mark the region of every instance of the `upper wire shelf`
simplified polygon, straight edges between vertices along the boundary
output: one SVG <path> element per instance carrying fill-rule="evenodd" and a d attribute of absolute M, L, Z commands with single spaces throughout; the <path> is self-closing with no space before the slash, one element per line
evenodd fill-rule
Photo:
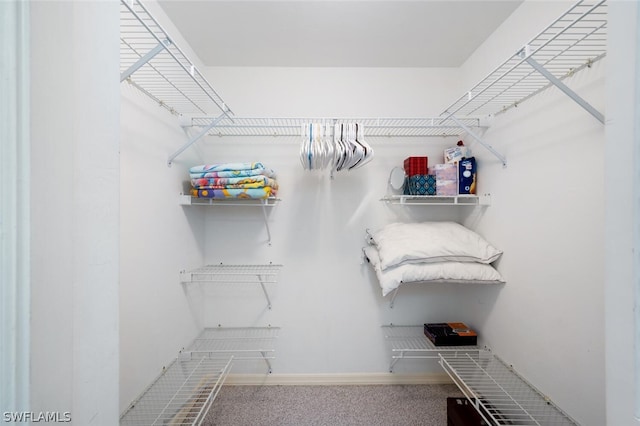
<path fill-rule="evenodd" d="M 311 123 L 351 123 L 356 122 L 363 126 L 365 137 L 401 137 L 460 136 L 466 132 L 457 121 L 440 117 L 426 118 L 320 118 L 287 117 L 289 118 L 234 117 L 233 120 L 225 119 L 219 120 L 215 126 L 209 130 L 208 134 L 214 136 L 273 136 L 300 137 L 303 133 L 303 128 Z M 186 118 L 183 122 L 183 127 L 206 127 L 217 118 L 209 116 L 195 116 Z M 469 128 L 477 128 L 481 127 L 479 118 L 467 117 L 458 120 Z"/>
<path fill-rule="evenodd" d="M 561 80 L 605 57 L 607 44 L 607 6 L 605 0 L 584 0 L 577 3 L 531 40 L 519 51 L 499 66 L 470 90 L 443 111 L 442 116 L 485 116 L 499 114 L 515 106 L 550 86 L 550 80 L 530 66 L 528 60 L 533 59 L 556 78 Z"/>
<path fill-rule="evenodd" d="M 194 197 L 189 194 L 180 194 L 179 203 L 181 205 L 206 206 L 241 206 L 272 207 L 282 200 L 276 197 L 270 197 L 263 199 L 241 198 L 206 198 Z"/>
<path fill-rule="evenodd" d="M 430 205 L 453 206 L 488 206 L 491 202 L 490 194 L 484 194 L 482 195 L 457 195 L 453 196 L 433 195 L 387 195 L 380 200 L 390 204 L 399 205 L 414 205 L 419 206 Z"/>
<path fill-rule="evenodd" d="M 228 118 L 232 113 L 225 102 L 156 20 L 151 15 L 139 0 L 121 0 L 120 13 L 120 59 L 121 81 L 126 80 L 174 115 L 191 114 L 213 114 L 219 111 Z"/>

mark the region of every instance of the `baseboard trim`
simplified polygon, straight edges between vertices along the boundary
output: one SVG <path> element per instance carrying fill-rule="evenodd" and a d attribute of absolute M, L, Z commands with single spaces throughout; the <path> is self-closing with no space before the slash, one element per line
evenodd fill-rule
<path fill-rule="evenodd" d="M 404 374 L 388 373 L 351 373 L 347 374 L 229 374 L 225 381 L 225 385 L 341 385 L 424 385 L 451 384 L 453 383 L 449 376 L 445 373 Z"/>

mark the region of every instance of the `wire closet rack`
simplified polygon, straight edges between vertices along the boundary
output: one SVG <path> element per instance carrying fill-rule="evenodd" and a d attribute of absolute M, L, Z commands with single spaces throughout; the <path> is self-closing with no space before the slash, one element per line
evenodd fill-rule
<path fill-rule="evenodd" d="M 265 296 L 269 310 L 272 306 L 266 284 L 273 284 L 277 283 L 278 274 L 283 265 L 277 264 L 239 264 L 235 265 L 227 264 L 220 264 L 218 265 L 208 265 L 193 270 L 181 272 L 181 282 L 191 284 L 200 283 L 220 283 L 237 284 L 241 285 L 246 284 L 259 284 Z"/>
<path fill-rule="evenodd" d="M 233 113 L 221 97 L 157 21 L 142 4 L 139 0 L 121 0 L 120 11 L 120 58 L 121 82 L 125 80 L 175 115 L 192 114 L 211 114 L 218 110 L 226 117 L 230 117 Z"/>
<path fill-rule="evenodd" d="M 501 64 L 467 92 L 445 109 L 441 116 L 484 116 L 500 114 L 532 97 L 553 84 L 564 90 L 563 80 L 579 71 L 592 65 L 606 56 L 607 40 L 607 4 L 605 0 L 585 0 L 578 2 L 532 39 L 511 57 Z M 571 91 L 566 93 L 587 110 L 587 104 Z M 599 113 L 589 110 L 593 114 L 602 122 L 604 118 Z"/>
<path fill-rule="evenodd" d="M 493 425 L 578 425 L 573 419 L 555 405 L 545 396 L 496 356 L 487 351 L 481 351 L 475 354 L 471 353 L 459 354 L 440 354 L 440 364 L 458 386 L 488 424 Z"/>
<path fill-rule="evenodd" d="M 392 372 L 396 364 L 401 360 L 414 359 L 439 359 L 440 353 L 451 353 L 455 354 L 464 353 L 476 353 L 481 349 L 475 345 L 453 346 L 436 346 L 425 336 L 423 326 L 413 325 L 382 325 L 385 339 L 390 347 L 391 353 L 391 363 L 388 371 Z"/>
<path fill-rule="evenodd" d="M 604 123 L 604 116 L 562 82 L 566 78 L 606 57 L 607 4 L 605 0 L 581 0 L 574 5 L 513 55 L 434 118 L 358 118 L 365 128 L 367 137 L 379 137 L 468 136 L 476 140 L 506 165 L 506 159 L 478 135 L 481 119 L 504 112 L 554 84 L 598 120 Z M 231 110 L 192 63 L 138 0 L 121 0 L 121 82 L 126 80 L 176 115 L 182 116 L 183 127 L 199 130 L 183 147 L 169 157 L 168 164 L 192 144 L 205 135 L 232 136 L 300 136 L 300 128 L 310 119 L 292 118 L 232 118 Z M 347 120 L 340 118 L 333 118 L 329 120 Z"/>
<path fill-rule="evenodd" d="M 423 326 L 413 325 L 384 325 L 383 329 L 385 338 L 392 350 L 390 372 L 399 361 L 410 359 L 436 359 L 450 377 L 489 425 L 578 425 L 571 417 L 556 406 L 543 394 L 488 349 L 475 345 L 453 346 L 436 346 L 424 335 Z"/>
<path fill-rule="evenodd" d="M 461 135 L 465 132 L 455 120 L 442 117 L 414 118 L 372 118 L 362 117 L 358 118 L 318 117 L 296 117 L 280 118 L 256 117 L 252 118 L 240 117 L 234 117 L 233 120 L 227 119 L 220 120 L 207 134 L 211 136 L 237 136 L 248 137 L 263 136 L 286 137 L 300 137 L 304 132 L 304 128 L 311 123 L 326 123 L 332 125 L 336 123 L 358 123 L 364 127 L 365 137 L 385 138 L 398 137 L 426 137 L 437 136 L 444 137 Z M 206 127 L 216 118 L 203 116 L 198 117 L 194 116 L 183 120 L 183 127 Z M 464 117 L 459 120 L 469 128 L 481 128 L 481 119 L 472 117 Z"/>
<path fill-rule="evenodd" d="M 180 352 L 177 358 L 173 360 L 151 384 L 128 408 L 120 418 L 120 426 L 175 425 L 200 425 L 213 403 L 231 370 L 233 365 L 239 361 L 248 360 L 264 360 L 270 372 L 271 368 L 270 360 L 274 359 L 274 345 L 280 329 L 276 327 L 261 327 L 229 328 L 205 328 L 188 348 Z"/>

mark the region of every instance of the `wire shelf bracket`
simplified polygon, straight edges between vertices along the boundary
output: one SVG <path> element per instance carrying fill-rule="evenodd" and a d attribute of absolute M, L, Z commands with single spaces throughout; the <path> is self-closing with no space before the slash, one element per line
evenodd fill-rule
<path fill-rule="evenodd" d="M 214 119 L 203 129 L 196 135 L 192 137 L 180 148 L 176 152 L 169 156 L 167 163 L 168 166 L 171 167 L 173 160 L 179 156 L 183 152 L 204 136 L 213 128 L 224 118 L 226 117 L 226 113 L 223 113 Z"/>
<path fill-rule="evenodd" d="M 163 50 L 167 48 L 171 43 L 170 39 L 165 39 L 160 42 L 156 47 L 152 49 L 146 54 L 133 64 L 125 71 L 122 74 L 121 72 L 120 83 L 128 78 L 140 68 L 147 63 L 154 57 Z"/>
<path fill-rule="evenodd" d="M 452 114 L 448 117 L 452 120 L 457 124 L 470 136 L 474 139 L 490 152 L 497 158 L 498 158 L 504 167 L 508 166 L 507 165 L 506 157 L 501 154 L 496 150 L 488 143 L 481 137 L 479 136 L 467 126 L 456 117 Z"/>
<path fill-rule="evenodd" d="M 584 109 L 597 119 L 600 123 L 605 124 L 605 118 L 603 114 L 587 102 L 574 91 L 557 78 L 543 66 L 531 57 L 530 46 L 527 45 L 518 53 L 524 58 L 527 63 L 551 82 L 555 86 L 563 92 Z"/>

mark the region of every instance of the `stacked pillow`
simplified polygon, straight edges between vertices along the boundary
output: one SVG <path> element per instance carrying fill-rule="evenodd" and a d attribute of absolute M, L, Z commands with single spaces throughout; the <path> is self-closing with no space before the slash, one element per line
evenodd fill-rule
<path fill-rule="evenodd" d="M 383 296 L 396 289 L 400 284 L 410 282 L 429 282 L 486 283 L 505 283 L 504 279 L 491 264 L 503 254 L 477 233 L 457 223 L 446 221 L 447 222 L 392 223 L 378 231 L 368 235 L 369 246 L 364 249 L 365 255 L 374 268 L 382 289 Z"/>

